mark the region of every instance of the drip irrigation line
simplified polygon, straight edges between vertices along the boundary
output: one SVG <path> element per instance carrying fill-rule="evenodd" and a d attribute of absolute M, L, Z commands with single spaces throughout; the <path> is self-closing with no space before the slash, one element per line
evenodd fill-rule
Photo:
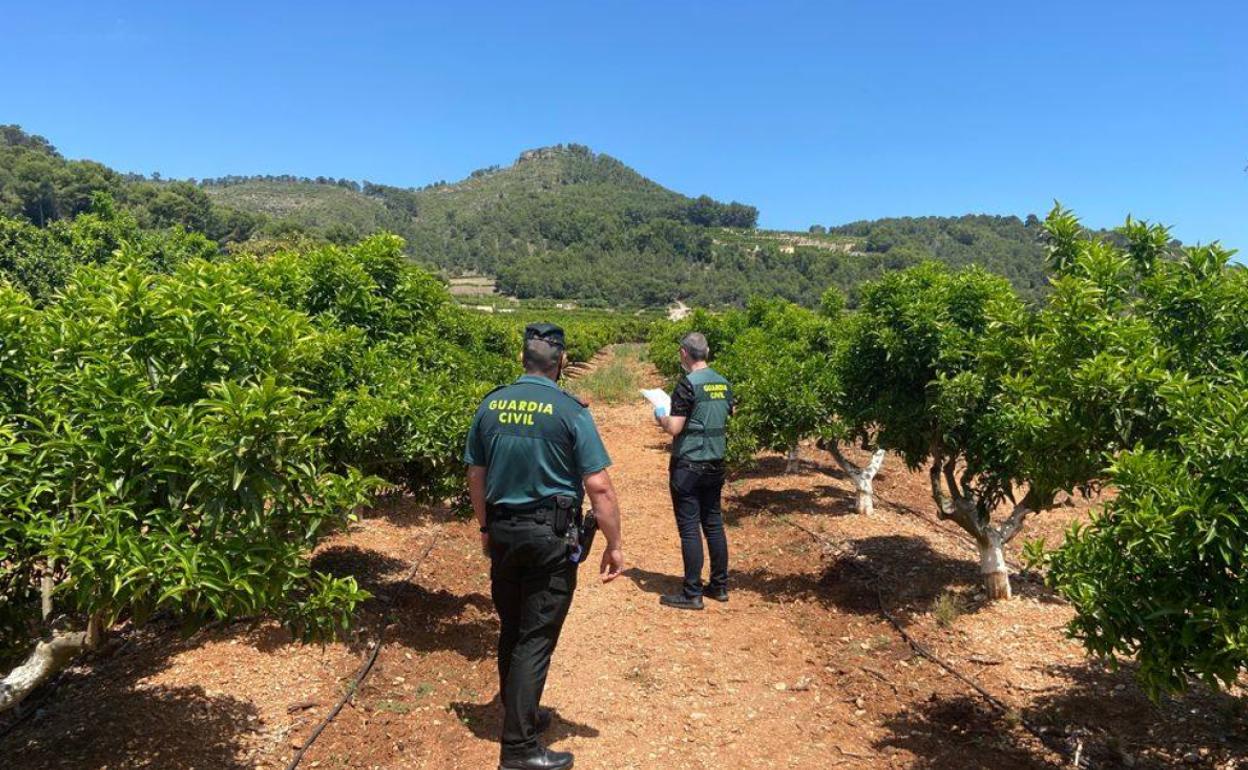
<path fill-rule="evenodd" d="M 62 670 L 38 688 L 41 692 L 37 699 L 30 698 L 16 706 L 21 709 L 17 714 L 0 732 L 0 738 L 6 737 L 27 721 L 41 709 L 43 705 L 49 701 L 64 677 L 66 670 Z"/>
<path fill-rule="evenodd" d="M 350 685 L 297 751 L 284 770 L 295 770 L 309 749 L 355 694 L 362 683 L 372 671 L 384 642 L 385 631 L 391 621 L 391 615 L 387 614 L 380 621 L 375 643 L 369 656 L 358 670 Z M 438 541 L 439 533 L 435 533 L 426 547 L 400 582 L 407 582 L 414 578 L 424 561 Z"/>
<path fill-rule="evenodd" d="M 874 589 L 878 613 L 889 623 L 915 654 L 937 665 L 976 693 L 1000 713 L 1017 717 L 1021 726 L 1045 747 L 1062 758 L 1067 766 L 1090 770 L 1094 767 L 1087 758 L 1082 756 L 1081 743 L 1073 752 L 1064 746 L 1054 743 L 1051 737 L 987 690 L 977 682 L 960 671 L 948 661 L 933 652 L 910 634 L 899 620 L 889 609 L 884 596 L 881 574 L 853 558 L 849 564 L 865 576 Z M 823 544 L 839 556 L 852 556 L 850 549 L 842 542 L 835 541 L 787 517 L 782 516 L 781 520 Z"/>

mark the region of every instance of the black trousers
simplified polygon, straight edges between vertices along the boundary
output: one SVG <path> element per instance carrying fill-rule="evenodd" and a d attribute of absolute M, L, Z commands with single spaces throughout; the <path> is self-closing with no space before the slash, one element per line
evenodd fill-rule
<path fill-rule="evenodd" d="M 501 738 L 503 758 L 523 757 L 539 746 L 535 727 L 538 707 L 547 677 L 550 661 L 571 603 L 576 584 L 576 565 L 569 561 L 566 541 L 556 535 L 550 524 L 522 519 L 504 519 L 491 522 L 489 528 L 492 596 L 501 624 L 498 652 L 500 695 L 505 711 Z"/>
<path fill-rule="evenodd" d="M 721 495 L 724 482 L 724 471 L 722 463 L 689 463 L 674 460 L 670 467 L 670 489 L 681 545 L 684 570 L 683 591 L 687 597 L 702 596 L 703 536 L 705 536 L 710 557 L 710 577 L 707 587 L 709 591 L 727 588 L 728 562 L 728 546 L 724 528 L 721 506 Z"/>

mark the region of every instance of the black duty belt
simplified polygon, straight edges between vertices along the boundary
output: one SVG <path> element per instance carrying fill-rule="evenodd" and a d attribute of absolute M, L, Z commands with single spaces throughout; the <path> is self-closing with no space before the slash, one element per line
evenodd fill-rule
<path fill-rule="evenodd" d="M 545 503 L 540 505 L 526 506 L 493 505 L 489 507 L 489 517 L 495 520 L 521 519 L 539 521 L 548 521 L 555 510 L 555 505 Z"/>
<path fill-rule="evenodd" d="M 702 461 L 693 461 L 680 458 L 673 459 L 673 465 L 678 468 L 686 468 L 701 473 L 718 472 L 724 470 L 724 464 L 723 460 Z"/>

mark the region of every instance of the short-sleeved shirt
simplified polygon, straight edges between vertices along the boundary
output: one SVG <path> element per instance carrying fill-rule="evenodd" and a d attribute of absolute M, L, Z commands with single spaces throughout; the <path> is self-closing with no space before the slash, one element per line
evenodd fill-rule
<path fill-rule="evenodd" d="M 671 395 L 671 402 L 670 415 L 680 417 L 688 417 L 692 414 L 696 401 L 693 386 L 687 375 L 682 375 L 678 381 Z M 735 410 L 735 402 L 730 399 L 730 414 Z"/>
<path fill-rule="evenodd" d="M 687 376 L 682 374 L 671 395 L 671 405 L 670 412 L 671 416 L 687 417 L 691 414 L 695 404 L 695 396 L 692 385 Z"/>
<path fill-rule="evenodd" d="M 491 392 L 478 407 L 469 431 L 463 459 L 466 464 L 486 467 L 486 499 L 489 504 L 523 507 L 543 503 L 556 496 L 583 497 L 583 477 L 609 467 L 611 462 L 588 409 L 549 379 L 541 376 L 524 375 L 510 385 Z"/>

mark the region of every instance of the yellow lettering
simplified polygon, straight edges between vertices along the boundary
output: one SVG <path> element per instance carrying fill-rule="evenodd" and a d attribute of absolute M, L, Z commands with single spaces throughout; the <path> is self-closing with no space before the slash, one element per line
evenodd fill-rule
<path fill-rule="evenodd" d="M 553 405 L 549 403 L 545 403 L 543 408 L 542 413 L 548 415 L 553 415 Z"/>
<path fill-rule="evenodd" d="M 517 411 L 505 411 L 500 414 L 498 419 L 500 424 L 509 425 L 520 425 L 529 426 L 534 425 L 533 415 Z"/>

